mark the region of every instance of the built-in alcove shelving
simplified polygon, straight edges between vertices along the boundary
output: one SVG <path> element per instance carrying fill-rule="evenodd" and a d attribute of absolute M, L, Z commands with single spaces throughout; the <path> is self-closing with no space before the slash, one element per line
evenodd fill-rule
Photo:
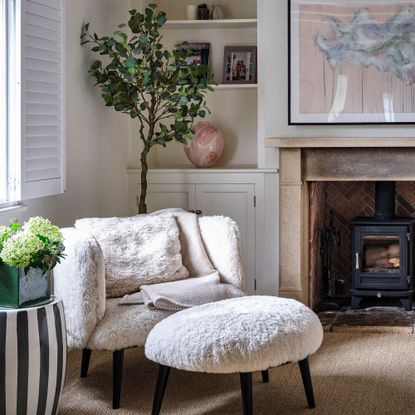
<path fill-rule="evenodd" d="M 258 83 L 244 84 L 229 84 L 223 82 L 224 60 L 224 52 L 225 46 L 257 46 L 257 7 L 256 0 L 225 0 L 218 2 L 224 11 L 225 18 L 220 20 L 186 20 L 186 13 L 187 5 L 196 4 L 190 0 L 161 0 L 156 2 L 161 10 L 165 11 L 168 19 L 163 28 L 163 42 L 169 48 L 186 41 L 190 43 L 197 42 L 210 42 L 209 65 L 213 74 L 213 80 L 215 84 L 215 91 L 207 94 L 207 100 L 208 106 L 211 112 L 206 119 L 211 122 L 223 131 L 225 138 L 225 149 L 221 159 L 215 168 L 220 169 L 244 166 L 248 169 L 258 165 Z M 170 143 L 167 148 L 160 147 L 155 149 L 150 164 L 151 168 L 180 168 L 184 166 L 191 167 L 180 144 Z M 146 2 L 136 0 L 136 8 L 145 6 Z"/>

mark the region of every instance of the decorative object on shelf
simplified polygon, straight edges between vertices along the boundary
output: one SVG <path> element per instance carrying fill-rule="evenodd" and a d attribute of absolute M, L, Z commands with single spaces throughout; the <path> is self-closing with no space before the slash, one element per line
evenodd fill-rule
<path fill-rule="evenodd" d="M 197 20 L 198 18 L 198 6 L 196 5 L 187 5 L 186 9 L 187 13 L 187 19 L 190 20 Z"/>
<path fill-rule="evenodd" d="M 187 157 L 195 167 L 204 168 L 212 167 L 219 159 L 222 154 L 224 146 L 224 138 L 222 132 L 216 127 L 209 122 L 205 121 L 200 121 L 193 127 L 194 133 L 194 137 L 190 145 L 184 146 L 184 150 Z"/>
<path fill-rule="evenodd" d="M 202 4 L 198 6 L 198 19 L 201 20 L 209 20 L 210 15 L 210 11 L 207 5 L 206 4 Z"/>
<path fill-rule="evenodd" d="M 235 84 L 256 83 L 257 67 L 256 69 L 257 61 L 257 46 L 225 46 L 223 82 L 225 84 Z"/>
<path fill-rule="evenodd" d="M 386 2 L 375 2 L 367 0 L 337 4 L 312 0 L 290 0 L 290 33 L 289 37 L 290 61 L 290 91 L 289 124 L 398 124 L 415 122 L 415 110 L 412 94 L 415 82 L 415 66 L 414 39 L 415 11 L 413 6 L 404 1 Z"/>
<path fill-rule="evenodd" d="M 204 118 L 208 110 L 205 98 L 206 92 L 215 90 L 208 83 L 208 66 L 188 64 L 186 59 L 191 55 L 191 50 L 169 50 L 163 47 L 161 29 L 167 20 L 166 13 L 157 10 L 157 5 L 151 3 L 144 13 L 131 10 L 127 29 L 123 30 L 127 25 L 122 24 L 113 36 L 102 36 L 89 32 L 89 23 L 84 25 L 81 37 L 81 44 L 91 44 L 93 52 L 98 54 L 101 60 L 96 60 L 88 71 L 101 89 L 103 98 L 107 106 L 112 106 L 115 110 L 129 115 L 138 121 L 138 136 L 142 143 L 142 149 L 140 158 L 141 170 L 141 188 L 139 200 L 139 213 L 147 213 L 146 197 L 147 193 L 147 175 L 148 169 L 147 156 L 153 146 L 158 145 L 166 146 L 167 142 L 176 141 L 184 144 L 193 137 L 192 126 L 196 117 Z"/>
<path fill-rule="evenodd" d="M 211 46 L 208 42 L 201 43 L 195 42 L 197 43 L 182 42 L 184 43 L 180 44 L 179 50 L 187 51 L 186 62 L 189 65 L 203 66 L 201 65 L 209 66 L 210 45 Z"/>
<path fill-rule="evenodd" d="M 0 307 L 19 308 L 51 301 L 50 284 L 51 271 L 64 256 L 63 238 L 59 228 L 46 219 L 39 217 L 33 217 L 21 227 L 19 221 L 13 220 L 8 227 L 0 227 Z"/>
<path fill-rule="evenodd" d="M 66 329 L 63 302 L 53 297 L 53 301 L 46 305 L 16 310 L 0 309 L 0 373 L 2 373 L 2 382 L 0 382 L 0 414 L 32 414 L 57 415 L 65 378 L 67 354 Z"/>
<path fill-rule="evenodd" d="M 213 20 L 219 20 L 224 19 L 224 13 L 222 7 L 219 5 L 213 5 L 212 8 L 210 18 Z"/>

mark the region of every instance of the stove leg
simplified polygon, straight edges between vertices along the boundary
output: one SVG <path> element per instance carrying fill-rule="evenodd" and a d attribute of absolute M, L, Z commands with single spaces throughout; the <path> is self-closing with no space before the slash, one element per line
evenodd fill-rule
<path fill-rule="evenodd" d="M 362 300 L 362 297 L 354 295 L 352 295 L 351 304 L 351 308 L 353 309 L 357 309 L 359 306 Z"/>
<path fill-rule="evenodd" d="M 411 311 L 412 309 L 412 298 L 410 297 L 401 297 L 400 300 L 402 305 L 406 311 Z"/>

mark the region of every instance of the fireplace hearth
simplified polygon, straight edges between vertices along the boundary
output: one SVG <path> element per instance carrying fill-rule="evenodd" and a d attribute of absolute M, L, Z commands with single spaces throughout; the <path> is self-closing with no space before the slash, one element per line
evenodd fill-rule
<path fill-rule="evenodd" d="M 352 221 L 352 250 L 353 254 L 352 297 L 351 308 L 357 308 L 364 297 L 376 297 L 380 299 L 384 297 L 392 297 L 399 298 L 406 311 L 412 309 L 412 298 L 414 290 L 414 242 L 415 218 L 395 218 L 395 182 L 376 182 L 375 199 L 375 212 L 374 217 L 358 217 Z"/>

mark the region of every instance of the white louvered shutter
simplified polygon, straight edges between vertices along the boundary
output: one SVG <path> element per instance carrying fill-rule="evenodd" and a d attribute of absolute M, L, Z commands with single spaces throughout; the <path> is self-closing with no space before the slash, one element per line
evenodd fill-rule
<path fill-rule="evenodd" d="M 58 194 L 64 192 L 65 188 L 64 172 L 65 168 L 64 123 L 64 79 L 63 75 L 64 67 L 64 38 L 63 0 L 21 0 L 21 178 L 21 200 Z"/>

